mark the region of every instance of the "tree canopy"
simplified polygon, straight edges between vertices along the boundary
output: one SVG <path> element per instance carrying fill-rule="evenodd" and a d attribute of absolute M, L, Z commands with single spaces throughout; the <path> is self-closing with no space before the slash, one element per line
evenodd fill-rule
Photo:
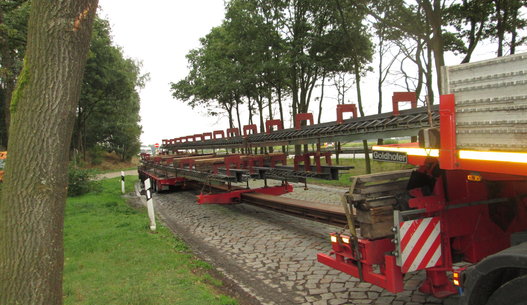
<path fill-rule="evenodd" d="M 113 44 L 111 36 L 111 30 L 108 21 L 101 18 L 95 18 L 82 87 L 81 96 L 76 113 L 72 145 L 72 149 L 77 151 L 86 158 L 88 152 L 95 152 L 103 150 L 114 151 L 120 155 L 123 160 L 130 158 L 139 151 L 140 143 L 139 138 L 141 131 L 139 112 L 139 96 L 138 91 L 147 79 L 149 75 L 141 75 L 140 64 L 124 56 L 122 50 Z M 27 24 L 31 2 L 26 0 L 9 0 L 0 2 L 0 147 L 6 147 L 8 142 L 8 132 L 11 114 L 11 99 L 19 73 L 20 74 L 26 47 Z"/>
<path fill-rule="evenodd" d="M 259 115 L 261 126 L 265 119 L 271 119 L 278 108 L 282 121 L 285 113 L 295 114 L 309 111 L 313 100 L 319 100 L 319 113 L 323 110 L 324 88 L 331 78 L 341 89 L 349 86 L 341 82 L 351 79 L 357 89 L 363 77 L 369 73 L 379 74 L 378 100 L 369 98 L 366 103 L 378 102 L 377 109 L 382 110 L 382 87 L 388 77 L 407 90 L 416 91 L 421 101 L 427 96 L 431 103 L 440 92 L 439 68 L 445 64 L 445 53 L 451 53 L 459 57 L 461 62 L 470 62 L 477 47 L 483 44 L 495 48 L 497 56 L 512 54 L 526 41 L 525 32 L 520 30 L 526 25 L 527 0 L 454 0 L 450 1 L 430 0 L 381 0 L 377 1 L 359 0 L 302 1 L 294 0 L 231 0 L 226 3 L 224 22 L 200 40 L 200 47 L 190 51 L 187 56 L 190 71 L 185 78 L 172 84 L 173 97 L 194 106 L 204 107 L 213 115 L 221 114 L 220 109 L 226 110 L 230 126 L 242 125 L 239 110 L 240 105 L 247 105 L 248 123 L 254 123 L 253 114 Z M 355 96 L 361 109 L 361 96 Z M 343 89 L 340 101 L 345 101 Z"/>

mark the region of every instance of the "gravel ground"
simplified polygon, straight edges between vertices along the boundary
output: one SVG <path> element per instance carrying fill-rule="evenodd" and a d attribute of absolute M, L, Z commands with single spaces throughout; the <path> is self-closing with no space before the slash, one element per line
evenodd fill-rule
<path fill-rule="evenodd" d="M 154 202 L 158 215 L 176 234 L 184 239 L 198 256 L 212 264 L 222 275 L 230 286 L 236 287 L 238 296 L 247 304 L 304 304 L 315 305 L 338 304 L 390 304 L 397 305 L 442 304 L 451 303 L 418 292 L 417 288 L 424 276 L 423 272 L 405 275 L 405 292 L 395 295 L 368 283 L 361 283 L 355 278 L 316 262 L 316 254 L 320 252 L 329 253 L 330 247 L 328 233 L 340 230 L 337 228 L 243 204 L 233 205 L 196 205 L 195 194 L 188 192 L 169 193 L 155 194 Z M 296 191 L 284 196 L 332 204 L 340 204 L 340 193 L 345 192 L 345 188 L 319 186 L 310 186 L 308 191 L 303 191 L 303 185 L 296 185 Z M 257 182 L 251 182 L 251 187 L 258 187 Z"/>

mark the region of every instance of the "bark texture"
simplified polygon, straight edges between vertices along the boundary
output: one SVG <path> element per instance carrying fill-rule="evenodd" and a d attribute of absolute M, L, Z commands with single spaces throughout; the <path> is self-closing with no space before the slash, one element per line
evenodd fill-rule
<path fill-rule="evenodd" d="M 47 304 L 62 304 L 63 234 L 64 206 L 67 193 L 67 176 L 68 154 L 75 114 L 91 33 L 92 24 L 98 0 L 33 0 L 29 23 L 27 50 L 23 69 L 12 99 L 9 153 L 0 205 L 0 304 Z"/>

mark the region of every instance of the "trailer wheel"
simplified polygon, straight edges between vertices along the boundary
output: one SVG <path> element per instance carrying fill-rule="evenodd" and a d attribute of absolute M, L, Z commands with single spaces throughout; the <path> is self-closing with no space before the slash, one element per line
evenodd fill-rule
<path fill-rule="evenodd" d="M 490 297 L 486 304 L 489 305 L 527 305 L 527 275 L 523 275 L 525 276 L 518 277 L 504 284 L 493 293 Z"/>

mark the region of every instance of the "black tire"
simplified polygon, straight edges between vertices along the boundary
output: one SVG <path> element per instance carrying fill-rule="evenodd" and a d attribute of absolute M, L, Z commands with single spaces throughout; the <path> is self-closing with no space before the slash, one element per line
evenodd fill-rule
<path fill-rule="evenodd" d="M 527 305 L 527 274 L 507 282 L 501 286 L 491 295 L 486 304 L 489 305 Z"/>

